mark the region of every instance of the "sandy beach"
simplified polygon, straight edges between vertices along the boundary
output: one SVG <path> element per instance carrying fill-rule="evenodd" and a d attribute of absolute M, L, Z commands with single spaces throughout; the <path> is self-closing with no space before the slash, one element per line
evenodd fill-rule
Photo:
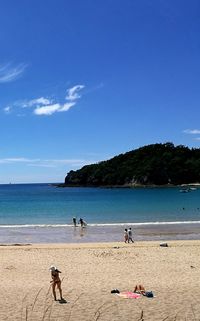
<path fill-rule="evenodd" d="M 0 320 L 15 321 L 44 321 L 69 320 L 73 321 L 106 320 L 121 320 L 126 321 L 133 320 L 169 320 L 199 320 L 200 316 L 199 302 L 200 304 L 199 292 L 200 280 L 199 276 L 200 264 L 199 258 L 200 250 L 200 241 L 168 241 L 168 247 L 160 247 L 158 242 L 137 242 L 133 244 L 115 243 L 60 244 L 44 244 L 5 246 L 0 246 L 0 269 L 2 278 L 0 297 Z M 62 304 L 58 301 L 53 301 L 50 285 L 50 273 L 48 269 L 54 263 L 62 272 L 61 276 L 64 299 L 68 302 Z M 147 290 L 152 290 L 155 296 L 153 299 L 142 296 L 137 299 L 126 299 L 110 293 L 113 288 L 122 291 L 131 291 L 136 283 L 142 283 Z"/>

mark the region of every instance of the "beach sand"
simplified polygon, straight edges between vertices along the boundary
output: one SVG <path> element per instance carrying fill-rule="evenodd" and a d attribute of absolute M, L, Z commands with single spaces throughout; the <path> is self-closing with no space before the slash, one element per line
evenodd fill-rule
<path fill-rule="evenodd" d="M 100 321 L 129 321 L 140 320 L 147 321 L 200 320 L 200 298 L 199 294 L 200 282 L 200 241 L 191 241 L 168 241 L 168 247 L 160 247 L 158 242 L 137 242 L 133 244 L 115 243 L 60 244 L 39 244 L 15 246 L 0 246 L 0 255 L 1 288 L 0 295 L 0 320 L 5 321 L 87 321 L 91 320 Z M 50 273 L 48 269 L 54 263 L 62 272 L 61 276 L 63 292 L 63 296 L 67 303 L 62 303 L 53 301 L 50 285 Z M 109 292 L 113 289 L 119 289 L 120 291 L 133 290 L 136 283 L 142 283 L 147 290 L 152 290 L 155 296 L 151 299 L 143 296 L 138 299 L 125 299 Z"/>

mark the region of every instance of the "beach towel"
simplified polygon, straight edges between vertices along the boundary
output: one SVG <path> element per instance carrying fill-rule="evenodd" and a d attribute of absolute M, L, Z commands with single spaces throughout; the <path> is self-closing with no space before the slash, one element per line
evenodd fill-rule
<path fill-rule="evenodd" d="M 127 298 L 136 299 L 141 297 L 141 295 L 137 293 L 134 293 L 129 291 L 125 291 L 123 292 L 117 293 L 117 295 L 123 298 Z"/>

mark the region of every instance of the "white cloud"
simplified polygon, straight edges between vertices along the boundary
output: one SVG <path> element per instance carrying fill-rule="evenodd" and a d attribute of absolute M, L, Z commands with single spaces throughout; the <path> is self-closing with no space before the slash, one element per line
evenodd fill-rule
<path fill-rule="evenodd" d="M 50 160 L 44 160 L 47 162 L 55 163 L 63 165 L 79 164 L 80 165 L 87 163 L 89 163 L 92 161 L 88 161 L 81 159 L 50 159 L 52 160 L 48 159 Z M 94 163 L 94 161 L 91 162 Z"/>
<path fill-rule="evenodd" d="M 4 158 L 0 159 L 0 163 L 3 164 L 19 163 L 25 163 L 34 162 L 32 161 L 37 162 L 41 160 L 37 159 L 30 159 L 22 157 L 17 157 L 19 158 Z"/>
<path fill-rule="evenodd" d="M 34 109 L 34 114 L 37 115 L 51 115 L 55 113 L 56 112 L 63 112 L 67 111 L 77 103 L 77 100 L 81 98 L 81 96 L 79 93 L 79 91 L 85 87 L 84 85 L 77 85 L 73 87 L 68 89 L 67 91 L 67 95 L 64 99 L 68 101 L 67 102 L 62 104 L 61 103 L 57 103 L 51 104 L 51 101 L 47 100 L 46 98 L 42 97 L 38 99 L 33 100 L 30 102 L 37 102 L 38 106 Z M 44 103 L 47 102 L 47 104 Z"/>
<path fill-rule="evenodd" d="M 49 105 L 40 107 L 38 107 L 34 110 L 34 114 L 39 115 L 51 115 L 57 111 L 58 111 L 59 107 L 60 109 L 60 104 L 56 103 L 58 104 Z"/>
<path fill-rule="evenodd" d="M 51 115 L 57 112 L 65 112 L 69 110 L 72 107 L 76 105 L 78 99 L 81 98 L 79 91 L 85 87 L 84 85 L 77 85 L 67 90 L 68 94 L 64 99 L 64 102 L 59 102 L 48 99 L 50 98 L 42 97 L 36 98 L 36 99 L 20 101 L 16 101 L 12 106 L 8 106 L 4 108 L 4 112 L 8 114 L 9 113 L 11 112 L 11 108 L 23 108 L 25 111 L 25 108 L 30 107 L 28 108 L 33 108 L 33 114 L 38 115 L 36 116 L 47 115 Z M 20 113 L 18 113 L 19 116 L 23 115 Z"/>
<path fill-rule="evenodd" d="M 0 83 L 5 83 L 13 81 L 20 77 L 24 71 L 27 66 L 26 64 L 19 64 L 16 66 L 12 66 L 9 62 L 8 64 L 0 65 Z"/>
<path fill-rule="evenodd" d="M 51 115 L 56 112 L 63 112 L 68 110 L 73 106 L 75 105 L 75 102 L 71 103 L 66 103 L 62 105 L 58 103 L 56 104 L 50 105 L 39 107 L 38 107 L 34 110 L 34 114 L 39 115 Z"/>
<path fill-rule="evenodd" d="M 4 112 L 8 114 L 11 112 L 11 108 L 12 107 L 8 106 L 4 108 Z"/>
<path fill-rule="evenodd" d="M 21 107 L 31 107 L 37 105 L 35 106 L 40 105 L 38 106 L 43 105 L 48 105 L 52 103 L 52 101 L 47 98 L 43 97 L 39 97 L 41 98 L 34 99 L 27 102 L 24 102 L 23 106 Z"/>
<path fill-rule="evenodd" d="M 28 166 L 35 167 L 40 167 L 51 168 L 55 168 L 56 166 L 57 165 L 49 164 L 28 164 Z"/>
<path fill-rule="evenodd" d="M 188 134 L 192 134 L 197 135 L 195 134 L 200 134 L 200 130 L 196 129 L 187 129 L 183 131 L 184 133 Z"/>
<path fill-rule="evenodd" d="M 200 137 L 196 137 L 195 139 L 199 141 L 200 141 Z"/>
<path fill-rule="evenodd" d="M 60 106 L 60 110 L 59 108 L 58 112 L 62 112 L 67 111 L 73 106 L 77 103 L 73 102 L 68 102 L 70 103 L 66 103 Z"/>
<path fill-rule="evenodd" d="M 73 87 L 68 89 L 67 92 L 66 100 L 73 101 L 78 99 L 81 98 L 81 94 L 80 96 L 79 91 L 85 87 L 84 85 L 77 85 Z"/>
<path fill-rule="evenodd" d="M 44 167 L 56 167 L 65 166 L 69 165 L 75 167 L 79 167 L 89 164 L 95 163 L 95 161 L 88 160 L 82 159 L 41 159 L 39 158 L 33 159 L 22 157 L 14 157 L 12 158 L 1 158 L 0 160 L 0 164 L 26 164 L 27 166 Z"/>

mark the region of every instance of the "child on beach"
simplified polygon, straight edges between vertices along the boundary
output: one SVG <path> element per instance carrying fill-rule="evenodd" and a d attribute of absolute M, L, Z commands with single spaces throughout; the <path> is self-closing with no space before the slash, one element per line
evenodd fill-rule
<path fill-rule="evenodd" d="M 60 299 L 61 301 L 63 300 L 62 296 L 61 281 L 59 276 L 59 272 L 60 273 L 62 272 L 58 270 L 55 266 L 51 266 L 50 269 L 51 273 L 52 281 L 49 282 L 52 283 L 52 290 L 55 302 L 56 300 L 56 290 L 55 292 L 56 284 L 59 291 L 60 295 Z"/>
<path fill-rule="evenodd" d="M 127 243 L 128 243 L 128 232 L 126 228 L 124 231 L 124 242 Z"/>

